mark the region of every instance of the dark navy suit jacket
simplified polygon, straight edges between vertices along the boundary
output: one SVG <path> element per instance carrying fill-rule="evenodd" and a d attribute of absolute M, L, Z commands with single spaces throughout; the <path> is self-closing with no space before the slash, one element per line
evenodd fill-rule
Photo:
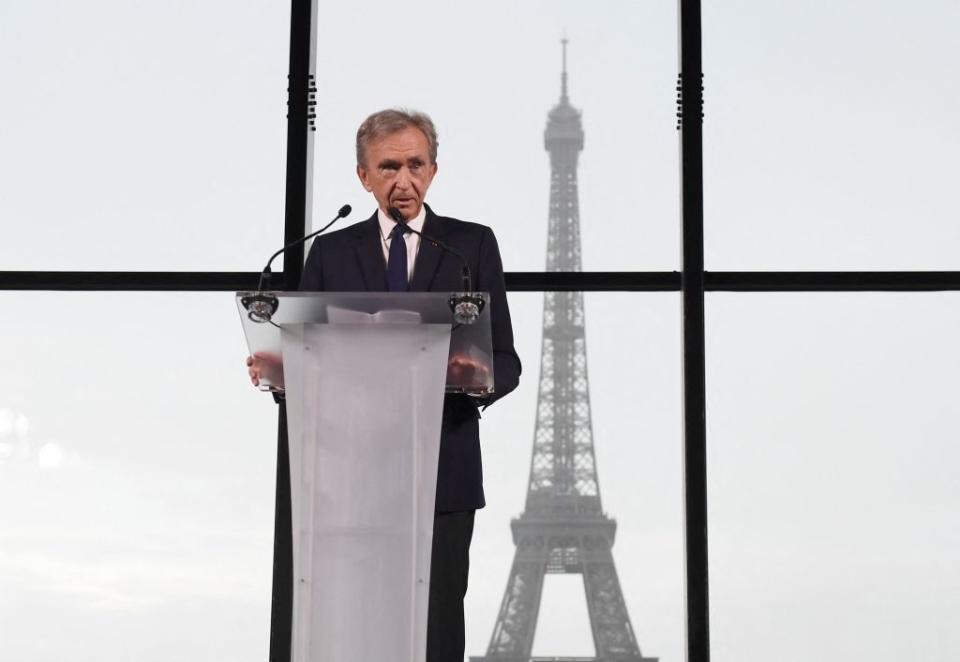
<path fill-rule="evenodd" d="M 441 437 L 436 504 L 437 512 L 473 510 L 484 507 L 478 421 L 480 415 L 477 405 L 488 405 L 513 390 L 518 384 L 522 366 L 515 350 L 510 314 L 507 303 L 501 258 L 494 234 L 489 227 L 435 215 L 427 206 L 423 234 L 438 239 L 460 252 L 469 262 L 474 290 L 490 292 L 490 312 L 494 358 L 494 395 L 481 401 L 466 395 L 452 394 L 445 395 Z M 387 290 L 386 269 L 376 211 L 369 219 L 332 233 L 318 236 L 310 249 L 300 286 L 301 291 L 383 291 Z M 410 291 L 434 291 L 449 292 L 462 290 L 461 265 L 458 259 L 425 240 L 421 240 L 410 285 Z"/>

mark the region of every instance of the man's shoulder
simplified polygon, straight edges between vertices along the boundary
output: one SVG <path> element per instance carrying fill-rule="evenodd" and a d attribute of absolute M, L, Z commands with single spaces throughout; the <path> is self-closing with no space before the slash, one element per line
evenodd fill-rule
<path fill-rule="evenodd" d="M 329 232 L 321 234 L 316 237 L 315 242 L 321 245 L 338 246 L 354 243 L 360 240 L 363 236 L 365 231 L 369 230 L 369 224 L 370 218 L 355 222 L 351 225 Z"/>
<path fill-rule="evenodd" d="M 431 210 L 431 214 L 440 226 L 444 234 L 449 237 L 454 236 L 460 236 L 470 239 L 479 239 L 488 234 L 492 233 L 492 229 L 488 226 L 483 224 L 469 221 L 465 221 L 454 217 L 444 216 L 434 213 Z"/>

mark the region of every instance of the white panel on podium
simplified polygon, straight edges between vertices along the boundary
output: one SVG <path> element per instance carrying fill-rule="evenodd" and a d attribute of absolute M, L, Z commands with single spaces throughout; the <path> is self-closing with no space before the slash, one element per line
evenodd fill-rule
<path fill-rule="evenodd" d="M 450 330 L 449 325 L 393 324 L 298 325 L 283 332 L 291 471 L 294 572 L 294 611 L 292 654 L 294 662 L 344 662 L 352 660 L 424 661 L 431 546 L 441 422 Z"/>

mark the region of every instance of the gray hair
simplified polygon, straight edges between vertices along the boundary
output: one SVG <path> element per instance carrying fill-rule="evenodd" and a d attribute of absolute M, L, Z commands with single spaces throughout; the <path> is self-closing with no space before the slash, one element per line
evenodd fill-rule
<path fill-rule="evenodd" d="M 420 130 L 426 136 L 429 146 L 429 156 L 431 164 L 436 164 L 438 145 L 437 131 L 430 117 L 426 113 L 399 108 L 381 110 L 368 116 L 358 129 L 356 139 L 356 156 L 358 166 L 365 167 L 365 152 L 369 143 L 412 126 Z"/>

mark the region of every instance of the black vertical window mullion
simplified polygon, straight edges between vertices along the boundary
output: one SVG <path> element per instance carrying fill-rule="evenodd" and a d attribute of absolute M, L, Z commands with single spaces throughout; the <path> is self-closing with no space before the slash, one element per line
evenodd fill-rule
<path fill-rule="evenodd" d="M 314 78 L 311 72 L 314 34 L 314 0 L 291 0 L 290 49 L 287 110 L 288 114 L 285 213 L 283 245 L 288 245 L 304 236 L 308 214 L 310 140 L 309 135 L 312 125 L 315 93 Z M 281 401 L 279 409 L 275 505 L 274 550 L 269 662 L 289 662 L 291 656 L 293 605 L 293 537 L 291 503 L 291 483 L 285 407 Z M 296 289 L 302 273 L 304 254 L 303 244 L 289 248 L 284 257 L 283 282 L 285 289 Z"/>
<path fill-rule="evenodd" d="M 687 659 L 691 662 L 708 662 L 710 658 L 709 630 L 705 389 L 704 238 L 703 223 L 702 114 L 701 5 L 699 0 L 680 0 L 680 74 L 678 87 L 681 136 L 682 192 L 682 268 L 684 423 L 684 479 Z"/>

